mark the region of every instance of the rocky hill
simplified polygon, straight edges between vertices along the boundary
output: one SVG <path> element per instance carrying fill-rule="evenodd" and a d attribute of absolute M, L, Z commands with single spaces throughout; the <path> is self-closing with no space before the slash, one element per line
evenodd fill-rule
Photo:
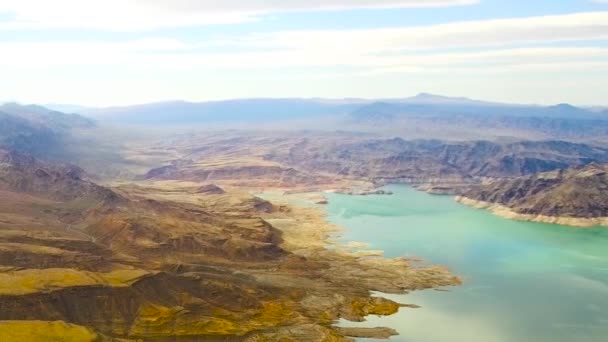
<path fill-rule="evenodd" d="M 479 206 L 491 207 L 493 205 L 503 206 L 524 218 L 535 218 L 540 221 L 550 221 L 550 218 L 561 219 L 565 222 L 587 224 L 602 223 L 602 220 L 608 217 L 608 166 L 593 163 L 586 166 L 537 174 L 511 179 L 495 181 L 472 189 L 459 198 L 461 202 Z"/>
<path fill-rule="evenodd" d="M 271 154 L 267 157 L 306 170 L 322 170 L 338 174 L 363 177 L 382 182 L 403 182 L 413 184 L 439 182 L 474 182 L 483 178 L 494 178 L 513 177 L 583 165 L 593 162 L 608 162 L 608 149 L 561 141 L 524 141 L 504 143 L 487 141 L 455 142 L 432 140 L 405 140 L 396 138 L 380 140 L 363 140 L 355 142 L 343 143 L 338 141 L 328 144 L 318 144 L 313 141 L 304 139 L 290 148 L 287 152 Z"/>
<path fill-rule="evenodd" d="M 85 173 L 81 168 L 67 164 L 42 162 L 33 157 L 17 152 L 0 149 L 0 190 L 21 193 L 33 194 L 47 199 L 68 201 L 86 198 L 98 200 L 107 200 L 119 198 L 110 190 L 95 184 L 87 179 Z"/>

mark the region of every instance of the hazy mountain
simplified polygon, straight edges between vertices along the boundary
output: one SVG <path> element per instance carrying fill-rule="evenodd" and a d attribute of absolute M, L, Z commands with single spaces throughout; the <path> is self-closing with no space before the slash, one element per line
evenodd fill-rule
<path fill-rule="evenodd" d="M 594 110 L 576 107 L 568 104 L 560 104 L 553 106 L 542 106 L 498 103 L 482 101 L 461 97 L 449 97 L 424 93 L 412 97 L 400 99 L 371 100 L 354 98 L 350 99 L 296 98 L 242 99 L 202 102 L 172 101 L 117 107 L 89 109 L 65 105 L 62 108 L 73 108 L 86 115 L 103 120 L 125 123 L 190 123 L 213 122 L 258 121 L 286 120 L 350 114 L 354 119 L 364 119 L 368 115 L 384 114 L 397 115 L 481 115 L 533 117 L 603 119 L 603 115 Z"/>
<path fill-rule="evenodd" d="M 379 101 L 358 107 L 349 116 L 350 123 L 363 127 L 374 127 L 378 130 L 389 130 L 396 132 L 413 128 L 421 132 L 429 131 L 430 137 L 449 136 L 453 138 L 473 138 L 477 135 L 484 134 L 486 138 L 490 136 L 511 136 L 521 138 L 548 139 L 605 139 L 608 135 L 608 115 L 594 111 L 565 104 L 550 106 L 518 105 L 491 103 L 460 98 L 447 98 L 427 94 L 423 94 L 411 99 L 399 102 Z"/>
<path fill-rule="evenodd" d="M 89 116 L 103 121 L 132 124 L 144 124 L 148 125 L 161 124 L 191 124 L 204 123 L 263 122 L 304 119 L 327 116 L 333 116 L 341 114 L 346 114 L 358 106 L 359 100 L 338 100 L 340 101 L 317 99 L 242 99 L 236 100 L 205 102 L 193 102 L 179 101 L 155 103 L 123 107 L 115 107 L 92 110 L 83 113 Z"/>
<path fill-rule="evenodd" d="M 420 93 L 418 95 L 400 100 L 398 99 L 388 100 L 386 101 L 414 104 L 421 104 L 454 105 L 480 105 L 484 106 L 495 105 L 507 105 L 498 103 L 476 100 L 464 97 L 451 97 L 426 93 Z"/>
<path fill-rule="evenodd" d="M 43 105 L 46 108 L 48 108 L 55 111 L 66 113 L 73 113 L 78 114 L 89 111 L 95 109 L 92 107 L 88 107 L 79 105 L 65 104 L 48 103 Z"/>
<path fill-rule="evenodd" d="M 608 119 L 602 115 L 590 110 L 573 106 L 568 104 L 560 104 L 552 106 L 519 105 L 494 103 L 472 100 L 464 98 L 450 98 L 426 94 L 422 94 L 415 97 L 401 101 L 377 101 L 373 103 L 361 106 L 352 112 L 353 119 L 365 119 L 369 116 L 381 112 L 386 115 L 390 114 L 394 117 L 410 115 L 443 116 L 465 115 L 470 116 L 495 116 L 559 118 L 578 119 Z"/>
<path fill-rule="evenodd" d="M 68 114 L 37 105 L 23 105 L 13 102 L 0 105 L 0 112 L 26 120 L 32 124 L 48 127 L 48 128 L 57 130 L 74 128 L 91 127 L 95 125 L 94 121 L 77 114 Z"/>
<path fill-rule="evenodd" d="M 443 138 L 447 136 L 457 139 L 493 138 L 507 136 L 530 139 L 586 139 L 601 140 L 608 136 L 608 115 L 594 109 L 582 108 L 566 104 L 547 106 L 495 103 L 460 97 L 449 97 L 424 93 L 409 98 L 380 100 L 352 99 L 324 99 L 320 98 L 304 99 L 249 99 L 203 102 L 192 102 L 178 101 L 86 110 L 83 114 L 105 122 L 120 124 L 161 125 L 226 125 L 279 124 L 310 128 L 326 126 L 328 121 L 345 129 L 363 131 L 375 131 L 419 138 Z"/>
<path fill-rule="evenodd" d="M 14 150 L 26 152 L 41 156 L 58 153 L 64 147 L 64 140 L 73 130 L 94 127 L 95 123 L 91 120 L 75 114 L 66 114 L 50 110 L 44 107 L 33 105 L 29 105 L 25 106 L 14 103 L 8 103 L 0 106 L 0 146 Z"/>
<path fill-rule="evenodd" d="M 602 106 L 592 106 L 590 107 L 586 107 L 586 109 L 597 113 L 601 113 L 608 114 L 608 107 Z"/>

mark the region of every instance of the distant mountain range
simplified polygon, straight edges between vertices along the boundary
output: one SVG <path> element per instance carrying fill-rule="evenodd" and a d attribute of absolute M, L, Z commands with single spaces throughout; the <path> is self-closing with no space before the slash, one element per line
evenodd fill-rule
<path fill-rule="evenodd" d="M 311 98 L 261 98 L 200 102 L 172 101 L 149 103 L 136 105 L 99 108 L 89 108 L 77 105 L 59 104 L 50 104 L 46 106 L 58 111 L 78 113 L 90 117 L 119 122 L 132 123 L 170 123 L 222 121 L 232 121 L 285 120 L 303 117 L 312 117 L 320 115 L 343 114 L 351 113 L 356 117 L 377 109 L 389 110 L 393 114 L 434 114 L 439 113 L 474 114 L 486 111 L 490 114 L 502 114 L 526 116 L 570 117 L 574 115 L 586 117 L 596 117 L 606 109 L 601 107 L 585 108 L 564 104 L 552 106 L 544 106 L 512 104 L 474 100 L 464 97 L 451 97 L 422 93 L 412 97 L 400 99 L 384 99 L 376 100 L 357 98 L 335 99 Z"/>
<path fill-rule="evenodd" d="M 126 123 L 197 123 L 212 122 L 285 120 L 342 114 L 350 114 L 356 119 L 364 119 L 366 115 L 381 113 L 394 115 L 407 114 L 413 115 L 426 114 L 466 114 L 471 115 L 480 114 L 577 118 L 603 118 L 604 114 L 601 107 L 587 108 L 577 107 L 567 104 L 560 104 L 553 106 L 544 106 L 500 103 L 475 100 L 463 97 L 449 97 L 425 93 L 421 93 L 413 97 L 398 99 L 383 99 L 377 100 L 357 98 L 335 99 L 311 98 L 261 98 L 200 102 L 172 101 L 103 108 L 89 108 L 73 105 L 62 105 L 49 104 L 48 107 L 60 111 L 77 113 L 103 120 Z"/>
<path fill-rule="evenodd" d="M 287 121 L 297 119 L 309 119 L 328 116 L 344 115 L 359 107 L 361 103 L 357 100 L 349 101 L 335 101 L 319 99 L 243 99 L 239 100 L 231 100 L 195 103 L 195 102 L 178 101 L 154 103 L 130 106 L 93 109 L 82 112 L 81 114 L 103 121 L 127 124 L 143 124 L 147 125 L 166 124 L 176 125 L 189 124 L 250 122 L 261 123 L 275 121 Z"/>
<path fill-rule="evenodd" d="M 605 108 L 595 107 L 586 108 L 565 104 L 546 106 L 489 102 L 460 97 L 449 97 L 422 93 L 411 98 L 374 100 L 354 98 L 344 99 L 301 98 L 265 99 L 244 99 L 204 102 L 171 101 L 130 106 L 89 109 L 72 106 L 60 105 L 57 109 L 75 109 L 82 115 L 107 123 L 156 126 L 225 125 L 257 125 L 280 124 L 301 128 L 338 127 L 352 130 L 385 132 L 398 135 L 419 138 L 444 138 L 447 134 L 450 138 L 467 139 L 505 137 L 540 139 L 574 139 L 605 140 L 608 135 L 608 114 Z"/>
<path fill-rule="evenodd" d="M 166 129 L 171 126 L 192 127 L 237 128 L 284 127 L 300 129 L 336 129 L 376 133 L 414 139 L 443 139 L 458 140 L 497 139 L 507 138 L 543 140 L 550 139 L 560 139 L 590 142 L 608 142 L 608 113 L 601 107 L 586 108 L 565 104 L 549 106 L 510 104 L 482 101 L 461 97 L 449 97 L 422 93 L 411 98 L 375 100 L 352 98 L 345 99 L 301 98 L 266 99 L 262 98 L 203 102 L 172 101 L 120 107 L 98 108 L 87 108 L 70 105 L 50 105 L 53 109 L 72 110 L 80 114 L 64 114 L 56 110 L 34 105 L 26 106 L 11 103 L 0 106 L 4 131 L 0 145 L 14 148 L 19 145 L 26 152 L 35 152 L 38 146 L 26 146 L 22 134 L 39 136 L 41 139 L 28 139 L 28 143 L 38 142 L 43 146 L 50 143 L 54 135 L 61 134 L 74 128 L 93 125 L 94 120 L 102 124 L 150 126 Z"/>

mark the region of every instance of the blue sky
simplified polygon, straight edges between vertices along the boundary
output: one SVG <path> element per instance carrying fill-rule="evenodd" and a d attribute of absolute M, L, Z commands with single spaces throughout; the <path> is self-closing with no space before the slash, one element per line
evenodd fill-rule
<path fill-rule="evenodd" d="M 608 0 L 247 0 L 104 0 L 0 0 L 0 100 L 33 103 L 67 103 L 98 106 L 120 105 L 177 99 L 196 101 L 250 97 L 363 97 L 367 98 L 406 97 L 422 92 L 508 102 L 548 104 L 566 102 L 584 105 L 608 105 Z"/>

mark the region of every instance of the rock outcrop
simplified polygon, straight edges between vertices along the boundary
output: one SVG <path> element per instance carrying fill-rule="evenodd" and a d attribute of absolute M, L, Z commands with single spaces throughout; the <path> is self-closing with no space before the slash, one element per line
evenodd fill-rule
<path fill-rule="evenodd" d="M 529 217 L 541 217 L 540 221 L 547 221 L 547 218 L 561 218 L 580 219 L 581 223 L 586 219 L 608 218 L 608 166 L 592 163 L 587 166 L 520 177 L 514 179 L 500 180 L 476 187 L 464 193 L 459 201 L 474 205 L 476 201 L 478 206 L 485 206 L 498 205 L 511 210 L 516 214 L 520 214 Z"/>
<path fill-rule="evenodd" d="M 216 185 L 212 184 L 208 184 L 200 187 L 196 190 L 197 193 L 204 194 L 214 194 L 219 195 L 227 193 L 220 187 Z"/>

